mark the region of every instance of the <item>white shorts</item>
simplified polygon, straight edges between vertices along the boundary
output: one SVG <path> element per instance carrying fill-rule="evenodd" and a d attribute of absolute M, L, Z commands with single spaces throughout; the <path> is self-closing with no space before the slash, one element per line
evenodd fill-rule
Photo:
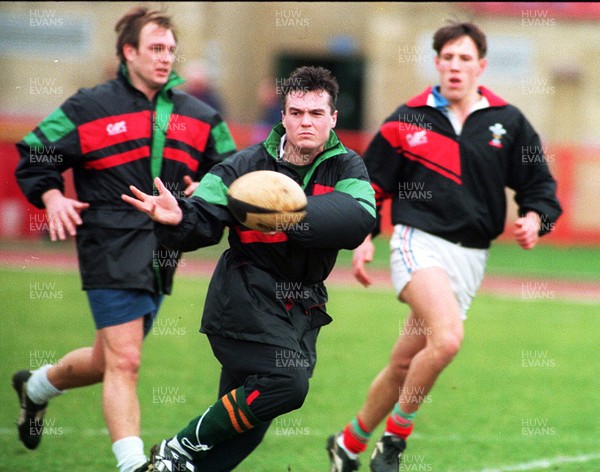
<path fill-rule="evenodd" d="M 398 296 L 409 281 L 413 273 L 421 269 L 432 267 L 440 267 L 444 269 L 450 278 L 451 284 L 462 314 L 462 318 L 466 320 L 466 313 L 480 285 L 484 275 L 488 254 L 488 249 L 465 248 L 441 238 L 415 228 L 403 225 L 395 225 L 393 234 L 390 241 L 390 247 L 391 251 L 390 262 L 392 282 Z"/>

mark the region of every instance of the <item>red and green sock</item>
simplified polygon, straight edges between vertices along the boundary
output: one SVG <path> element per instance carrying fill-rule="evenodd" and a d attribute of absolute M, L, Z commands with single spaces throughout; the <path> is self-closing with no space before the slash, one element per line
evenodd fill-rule
<path fill-rule="evenodd" d="M 347 425 L 343 432 L 342 438 L 343 442 L 343 447 L 349 452 L 356 455 L 366 450 L 369 439 L 371 438 L 372 432 L 368 432 L 361 420 L 357 416 Z"/>
<path fill-rule="evenodd" d="M 411 434 L 414 425 L 413 422 L 417 412 L 410 413 L 406 413 L 401 410 L 399 403 L 396 403 L 392 412 L 386 422 L 386 427 L 385 434 L 392 434 L 406 439 Z"/>

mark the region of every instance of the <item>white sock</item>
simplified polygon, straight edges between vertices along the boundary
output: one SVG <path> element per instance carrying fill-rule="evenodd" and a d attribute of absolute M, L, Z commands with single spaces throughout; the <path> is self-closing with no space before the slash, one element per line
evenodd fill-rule
<path fill-rule="evenodd" d="M 357 459 L 358 455 L 348 450 L 344 444 L 343 437 L 343 435 L 341 435 L 337 438 L 337 442 L 340 447 L 345 451 L 349 458 L 353 460 Z"/>
<path fill-rule="evenodd" d="M 192 458 L 189 453 L 185 450 L 178 440 L 176 434 L 173 438 L 168 441 L 167 442 L 168 446 L 174 449 L 189 459 L 192 460 Z"/>
<path fill-rule="evenodd" d="M 51 384 L 47 377 L 47 372 L 53 366 L 48 364 L 47 364 L 32 372 L 31 376 L 27 382 L 27 395 L 33 402 L 39 405 L 42 405 L 52 398 L 53 398 L 67 391 L 63 391 L 59 390 Z"/>
<path fill-rule="evenodd" d="M 112 450 L 117 460 L 117 466 L 121 472 L 132 472 L 146 463 L 147 459 L 143 449 L 143 442 L 141 438 L 136 436 L 131 436 L 115 441 L 112 445 Z"/>

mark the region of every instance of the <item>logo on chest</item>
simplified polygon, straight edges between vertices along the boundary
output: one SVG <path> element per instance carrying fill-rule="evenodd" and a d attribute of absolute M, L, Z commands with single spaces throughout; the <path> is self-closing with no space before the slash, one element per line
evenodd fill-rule
<path fill-rule="evenodd" d="M 417 131 L 413 133 L 410 133 L 406 135 L 407 142 L 410 147 L 414 147 L 420 145 L 428 143 L 427 136 L 427 130 L 420 130 L 422 131 Z"/>
<path fill-rule="evenodd" d="M 502 141 L 501 143 L 502 137 L 508 132 L 504 128 L 502 124 L 497 123 L 489 127 L 489 129 L 492 133 L 492 137 L 491 141 L 489 141 L 488 145 L 498 148 L 503 148 Z"/>
<path fill-rule="evenodd" d="M 111 123 L 107 125 L 106 130 L 109 136 L 112 136 L 120 134 L 127 132 L 127 128 L 126 121 L 123 120 L 115 123 Z"/>

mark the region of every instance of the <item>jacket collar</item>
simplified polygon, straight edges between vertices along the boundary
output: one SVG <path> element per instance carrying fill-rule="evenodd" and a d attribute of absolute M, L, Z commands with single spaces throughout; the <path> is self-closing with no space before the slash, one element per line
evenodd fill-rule
<path fill-rule="evenodd" d="M 278 159 L 279 155 L 279 149 L 282 137 L 285 135 L 285 128 L 281 122 L 273 126 L 267 138 L 263 143 L 263 146 L 269 155 L 274 159 Z M 339 140 L 339 139 L 333 130 L 331 130 L 327 141 L 325 144 L 324 149 L 313 162 L 313 164 L 335 155 L 346 153 L 346 149 Z"/>
<path fill-rule="evenodd" d="M 433 87 L 429 86 L 420 94 L 412 98 L 406 102 L 406 105 L 410 107 L 418 107 L 427 106 L 431 103 L 435 103 L 435 106 L 447 106 L 447 101 L 439 92 L 439 86 Z M 490 107 L 499 107 L 508 105 L 508 102 L 502 98 L 496 95 L 487 88 L 483 86 L 479 86 L 478 89 L 479 93 L 487 99 Z"/>
<path fill-rule="evenodd" d="M 170 74 L 167 82 L 162 88 L 157 95 L 163 95 L 164 98 L 172 88 L 185 82 L 185 80 L 172 70 Z M 135 88 L 131 83 L 128 70 L 125 64 L 121 63 L 118 70 L 117 78 L 125 82 L 132 88 L 142 93 L 142 92 Z"/>

